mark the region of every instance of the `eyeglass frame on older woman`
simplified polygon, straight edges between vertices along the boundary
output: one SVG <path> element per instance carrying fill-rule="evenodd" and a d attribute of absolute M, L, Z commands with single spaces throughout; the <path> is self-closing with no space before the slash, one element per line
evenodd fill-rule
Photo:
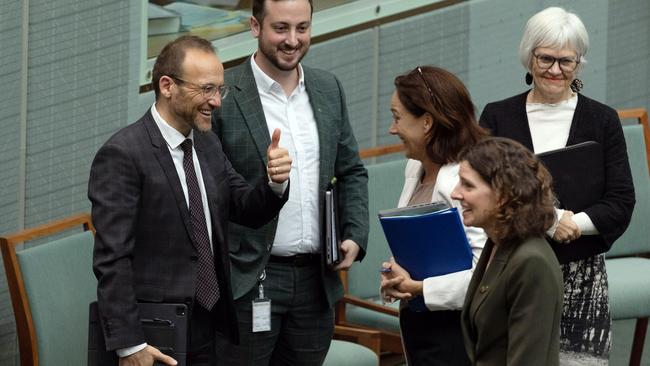
<path fill-rule="evenodd" d="M 533 51 L 532 54 L 534 56 L 537 65 L 540 69 L 545 70 L 551 69 L 556 62 L 558 63 L 559 67 L 562 71 L 569 72 L 573 72 L 577 67 L 580 63 L 580 58 L 576 59 L 569 57 L 564 57 L 558 58 L 545 54 L 535 54 Z M 541 58 L 546 58 L 546 61 L 542 61 Z M 566 61 L 570 63 L 569 65 L 566 65 Z"/>
<path fill-rule="evenodd" d="M 226 85 L 217 86 L 212 84 L 207 84 L 201 85 L 194 83 L 188 81 L 180 78 L 174 75 L 169 75 L 176 83 L 177 81 L 179 85 L 184 83 L 189 85 L 193 88 L 200 91 L 202 96 L 207 99 L 213 99 L 218 93 L 221 100 L 226 98 L 230 90 L 230 86 Z"/>

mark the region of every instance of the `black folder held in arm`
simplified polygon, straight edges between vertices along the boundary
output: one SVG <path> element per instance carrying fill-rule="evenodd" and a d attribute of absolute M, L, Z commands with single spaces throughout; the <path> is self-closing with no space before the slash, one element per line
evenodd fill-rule
<path fill-rule="evenodd" d="M 378 216 L 395 261 L 407 271 L 413 279 L 421 281 L 427 278 L 470 269 L 472 265 L 472 254 L 462 222 L 456 208 L 450 208 L 445 202 L 435 202 L 395 209 L 379 211 Z M 409 308 L 414 311 L 427 311 L 422 295 L 409 300 Z"/>
<path fill-rule="evenodd" d="M 158 348 L 161 352 L 170 356 L 178 362 L 178 366 L 186 366 L 189 313 L 187 306 L 183 304 L 159 303 L 138 303 L 138 308 L 143 331 L 147 344 Z M 119 361 L 115 351 L 106 351 L 105 342 L 97 302 L 90 303 L 89 310 L 88 355 L 88 366 L 117 366 Z M 156 362 L 155 366 L 164 364 Z"/>
<path fill-rule="evenodd" d="M 338 212 L 338 194 L 336 182 L 336 178 L 333 178 L 325 192 L 325 201 L 324 250 L 324 254 L 327 266 L 332 267 L 341 262 L 339 221 Z"/>
<path fill-rule="evenodd" d="M 588 141 L 558 149 L 537 154 L 539 158 L 547 168 L 553 178 L 553 187 L 558 203 L 559 208 L 569 210 L 575 213 L 581 212 L 601 199 L 605 191 L 605 170 L 604 157 L 601 144 L 593 141 Z M 577 259 L 576 253 L 583 257 L 588 253 L 593 255 L 605 252 L 608 247 L 601 235 L 584 235 L 567 245 L 550 240 L 553 248 L 560 263 L 565 263 Z"/>
<path fill-rule="evenodd" d="M 538 158 L 542 161 L 553 177 L 553 187 L 558 199 L 560 208 L 570 210 L 576 213 L 580 212 L 592 205 L 601 198 L 604 192 L 604 169 L 602 148 L 599 143 L 591 141 L 581 143 L 537 154 Z"/>

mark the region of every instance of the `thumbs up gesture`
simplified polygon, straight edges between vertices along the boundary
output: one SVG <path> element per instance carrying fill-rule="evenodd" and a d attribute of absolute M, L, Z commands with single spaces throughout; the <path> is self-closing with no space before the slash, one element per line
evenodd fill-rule
<path fill-rule="evenodd" d="M 271 180 L 276 183 L 282 183 L 289 179 L 292 161 L 286 149 L 279 146 L 279 143 L 281 135 L 281 130 L 276 128 L 272 135 L 271 143 L 267 150 L 267 159 L 268 161 L 267 172 Z"/>

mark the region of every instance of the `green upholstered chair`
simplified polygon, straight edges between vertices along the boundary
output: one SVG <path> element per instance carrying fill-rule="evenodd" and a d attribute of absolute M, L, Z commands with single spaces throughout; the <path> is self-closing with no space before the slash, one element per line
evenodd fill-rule
<path fill-rule="evenodd" d="M 380 277 L 378 271 L 382 262 L 390 257 L 391 253 L 385 238 L 377 216 L 378 210 L 396 207 L 404 182 L 405 158 L 400 160 L 375 164 L 367 166 L 369 178 L 368 188 L 369 192 L 369 214 L 370 230 L 367 251 L 366 255 L 362 262 L 354 264 L 348 272 L 340 272 L 346 289 L 345 297 L 337 304 L 336 315 L 337 325 L 377 330 L 381 333 L 380 351 L 401 353 L 402 349 L 398 317 L 397 302 L 391 306 L 385 306 L 380 303 L 379 294 L 379 285 Z"/>
<path fill-rule="evenodd" d="M 379 359 L 377 354 L 371 350 L 358 344 L 346 341 L 337 340 L 333 340 L 324 362 L 323 366 L 379 366 Z"/>
<path fill-rule="evenodd" d="M 638 124 L 623 127 L 635 189 L 636 203 L 631 222 L 627 230 L 616 242 L 606 256 L 606 263 L 609 285 L 609 298 L 612 316 L 612 320 L 637 319 L 635 332 L 630 359 L 630 365 L 640 365 L 641 358 L 650 311 L 650 259 L 641 257 L 650 253 L 650 227 L 648 219 L 650 215 L 650 179 L 644 139 L 644 125 Z"/>
<path fill-rule="evenodd" d="M 0 242 L 15 318 L 22 366 L 35 366 L 86 365 L 87 361 L 88 304 L 96 298 L 96 281 L 92 271 L 92 257 L 94 234 L 89 215 L 81 214 L 0 238 Z M 16 246 L 29 240 L 40 239 L 46 236 L 57 236 L 55 240 L 47 241 L 25 248 L 17 250 Z M 69 230 L 78 228 L 74 233 Z"/>

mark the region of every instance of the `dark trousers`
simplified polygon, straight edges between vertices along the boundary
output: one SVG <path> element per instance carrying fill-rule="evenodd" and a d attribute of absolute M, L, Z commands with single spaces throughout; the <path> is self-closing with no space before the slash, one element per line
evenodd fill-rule
<path fill-rule="evenodd" d="M 410 366 L 462 366 L 470 364 L 464 345 L 460 319 L 461 311 L 435 311 L 413 312 L 407 307 L 400 309 L 400 326 L 407 359 Z"/>
<path fill-rule="evenodd" d="M 193 366 L 216 366 L 215 332 L 214 317 L 212 313 L 201 306 L 195 303 L 191 313 L 190 326 L 188 361 L 188 365 Z M 219 309 L 219 306 L 215 305 L 213 311 Z"/>
<path fill-rule="evenodd" d="M 313 366 L 322 364 L 329 348 L 333 334 L 333 309 L 328 306 L 322 286 L 321 269 L 318 263 L 304 266 L 298 266 L 291 264 L 269 263 L 266 268 L 267 277 L 263 283 L 265 296 L 271 299 L 271 331 L 252 333 L 252 301 L 258 297 L 258 286 L 254 286 L 246 295 L 235 301 L 240 335 L 240 346 L 235 346 L 218 337 L 217 342 L 217 356 L 219 365 L 228 365 L 265 366 L 270 365 Z"/>

